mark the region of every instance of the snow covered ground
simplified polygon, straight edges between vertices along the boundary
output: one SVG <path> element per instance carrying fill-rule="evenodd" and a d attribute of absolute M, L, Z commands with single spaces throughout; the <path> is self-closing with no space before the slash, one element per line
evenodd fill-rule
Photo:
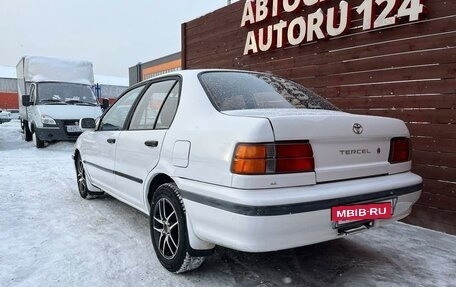
<path fill-rule="evenodd" d="M 72 142 L 51 143 L 47 148 L 38 150 L 34 145 L 23 141 L 18 120 L 0 125 L 0 286 L 219 286 L 456 286 L 456 237 L 400 223 L 330 242 L 289 250 L 259 254 L 251 254 L 220 248 L 197 271 L 181 275 L 169 274 L 157 261 L 151 244 L 147 217 L 134 209 L 110 197 L 88 200 L 81 199 L 78 194 L 71 156 Z"/>

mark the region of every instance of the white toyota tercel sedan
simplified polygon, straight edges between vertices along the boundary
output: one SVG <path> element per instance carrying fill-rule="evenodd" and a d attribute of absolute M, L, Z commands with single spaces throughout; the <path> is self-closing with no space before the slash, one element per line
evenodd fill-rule
<path fill-rule="evenodd" d="M 229 70 L 187 70 L 160 76 L 132 86 L 98 120 L 82 119 L 79 127 L 86 131 L 78 138 L 73 151 L 80 195 L 84 198 L 105 192 L 150 216 L 150 232 L 156 255 L 163 266 L 171 272 L 183 272 L 200 267 L 205 256 L 210 255 L 216 245 L 247 252 L 263 252 L 292 248 L 344 237 L 352 233 L 377 227 L 408 216 L 422 189 L 422 179 L 411 172 L 411 149 L 408 129 L 402 121 L 396 119 L 348 114 L 339 110 L 320 96 L 298 84 L 270 74 Z"/>

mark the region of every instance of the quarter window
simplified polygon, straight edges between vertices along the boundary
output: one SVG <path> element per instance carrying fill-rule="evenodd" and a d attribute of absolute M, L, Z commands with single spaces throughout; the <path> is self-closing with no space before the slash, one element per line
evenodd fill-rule
<path fill-rule="evenodd" d="M 123 96 L 112 106 L 103 118 L 100 125 L 100 130 L 104 131 L 115 130 L 121 130 L 125 123 L 125 121 L 132 106 L 144 87 L 145 86 L 141 86 L 128 92 Z"/>
<path fill-rule="evenodd" d="M 179 99 L 179 91 L 180 89 L 179 84 L 176 84 L 169 94 L 166 100 L 161 109 L 155 128 L 158 129 L 169 129 L 170 126 L 174 118 L 175 114 L 177 110 Z"/>
<path fill-rule="evenodd" d="M 173 79 L 155 83 L 152 84 L 144 94 L 141 99 L 132 117 L 130 126 L 130 130 L 144 130 L 157 128 L 162 129 L 167 129 L 170 125 L 177 107 L 177 104 L 179 89 L 178 81 Z"/>

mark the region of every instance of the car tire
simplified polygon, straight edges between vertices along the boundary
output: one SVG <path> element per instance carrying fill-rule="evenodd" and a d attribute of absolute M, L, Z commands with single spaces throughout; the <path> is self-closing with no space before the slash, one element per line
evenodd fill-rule
<path fill-rule="evenodd" d="M 192 256 L 189 253 L 190 246 L 188 240 L 188 236 L 186 222 L 185 209 L 182 198 L 177 187 L 174 183 L 166 183 L 159 186 L 155 192 L 151 201 L 150 216 L 150 229 L 153 246 L 157 257 L 162 266 L 171 272 L 178 273 L 182 273 L 199 268 L 202 264 L 205 258 Z"/>
<path fill-rule="evenodd" d="M 78 189 L 79 193 L 82 198 L 87 199 L 96 198 L 94 197 L 103 196 L 105 193 L 102 191 L 90 191 L 87 184 L 87 179 L 85 170 L 83 162 L 79 154 L 76 156 L 75 165 L 76 174 Z"/>
<path fill-rule="evenodd" d="M 21 120 L 21 124 L 23 128 L 24 138 L 26 142 L 30 142 L 32 139 L 32 134 L 28 126 L 28 123 L 26 121 L 22 122 Z"/>
<path fill-rule="evenodd" d="M 83 162 L 80 156 L 78 155 L 75 162 L 76 174 L 78 189 L 79 193 L 82 198 L 86 199 L 89 194 L 89 193 L 87 185 L 87 181 Z"/>

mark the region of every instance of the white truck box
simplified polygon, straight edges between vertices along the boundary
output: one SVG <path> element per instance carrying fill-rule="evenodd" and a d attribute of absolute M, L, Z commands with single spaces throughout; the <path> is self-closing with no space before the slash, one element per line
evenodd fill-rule
<path fill-rule="evenodd" d="M 101 115 L 102 111 L 92 90 L 94 82 L 93 67 L 92 62 L 39 56 L 23 56 L 17 66 L 18 87 L 19 107 L 22 127 L 24 131 L 26 142 L 34 138 L 37 147 L 45 147 L 44 142 L 60 140 L 75 140 L 81 133 L 77 126 L 77 122 L 82 118 L 89 117 L 96 118 Z M 28 99 L 27 103 L 23 103 L 23 99 Z"/>

